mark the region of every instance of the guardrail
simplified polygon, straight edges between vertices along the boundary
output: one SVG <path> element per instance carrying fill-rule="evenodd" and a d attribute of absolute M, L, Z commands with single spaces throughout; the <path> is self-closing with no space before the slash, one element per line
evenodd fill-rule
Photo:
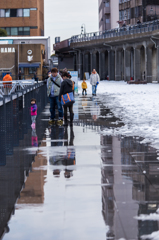
<path fill-rule="evenodd" d="M 0 84 L 0 96 L 2 99 L 4 95 L 10 95 L 15 92 L 19 92 L 18 91 L 26 89 L 28 86 L 32 86 L 36 84 L 35 80 L 27 80 L 23 81 L 21 80 L 18 80 L 14 81 L 1 81 Z"/>
<path fill-rule="evenodd" d="M 158 30 L 159 28 L 159 20 L 154 20 L 156 21 L 141 23 L 136 25 L 128 26 L 130 25 L 119 28 L 117 28 L 110 30 L 109 30 L 102 32 L 101 31 L 97 32 L 83 34 L 72 36 L 69 40 L 69 44 L 73 43 L 89 41 L 98 39 L 102 39 L 116 37 L 127 35 L 142 33 L 153 32 L 151 31 Z"/>

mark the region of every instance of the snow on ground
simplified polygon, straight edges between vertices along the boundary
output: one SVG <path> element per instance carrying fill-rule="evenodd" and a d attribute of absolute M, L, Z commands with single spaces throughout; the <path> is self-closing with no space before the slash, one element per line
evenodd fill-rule
<path fill-rule="evenodd" d="M 135 85 L 130 85 L 125 82 L 121 81 L 120 82 L 114 81 L 101 81 L 98 87 L 97 95 L 101 102 L 107 107 L 114 113 L 116 117 L 120 118 L 125 124 L 123 127 L 114 129 L 106 129 L 103 134 L 112 135 L 136 136 L 140 136 L 144 138 L 143 143 L 150 143 L 154 147 L 159 148 L 159 84 Z M 87 81 L 88 89 L 88 94 L 92 94 L 91 87 L 89 81 Z M 81 95 L 81 85 L 82 81 L 79 81 L 79 92 Z"/>
<path fill-rule="evenodd" d="M 159 231 L 155 231 L 157 232 L 153 232 L 153 233 L 149 235 L 145 235 L 141 236 L 141 239 L 145 239 L 158 240 L 159 238 Z"/>

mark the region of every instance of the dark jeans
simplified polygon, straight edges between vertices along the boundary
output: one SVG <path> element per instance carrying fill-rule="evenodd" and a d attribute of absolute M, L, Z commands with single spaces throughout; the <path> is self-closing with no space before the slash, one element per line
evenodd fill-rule
<path fill-rule="evenodd" d="M 58 106 L 59 118 L 59 119 L 63 119 L 63 111 L 61 103 L 59 101 L 58 96 L 54 97 L 49 97 L 50 103 L 50 107 L 51 119 L 55 119 L 55 110 L 56 104 Z"/>
<path fill-rule="evenodd" d="M 73 120 L 74 113 L 73 112 L 73 103 L 72 105 L 68 107 L 64 106 L 64 118 L 66 123 L 67 121 L 67 108 L 69 108 L 70 116 L 70 122 L 74 121 Z"/>
<path fill-rule="evenodd" d="M 85 91 L 85 95 L 87 95 L 87 91 L 88 90 L 84 89 L 83 89 L 82 94 L 83 96 Z"/>

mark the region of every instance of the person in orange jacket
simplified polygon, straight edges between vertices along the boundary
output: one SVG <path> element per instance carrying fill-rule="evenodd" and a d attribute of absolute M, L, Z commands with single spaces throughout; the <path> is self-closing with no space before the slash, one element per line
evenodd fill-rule
<path fill-rule="evenodd" d="M 83 80 L 82 85 L 82 90 L 83 88 L 82 95 L 84 95 L 84 91 L 86 96 L 87 94 L 87 90 L 86 92 L 87 86 L 87 84 L 85 80 Z"/>
<path fill-rule="evenodd" d="M 11 83 L 12 79 L 12 78 L 10 74 L 8 73 L 3 77 L 3 81 L 4 91 L 5 95 L 7 95 L 10 88 L 11 90 L 12 87 L 12 81 Z M 11 82 L 6 82 L 9 81 Z"/>

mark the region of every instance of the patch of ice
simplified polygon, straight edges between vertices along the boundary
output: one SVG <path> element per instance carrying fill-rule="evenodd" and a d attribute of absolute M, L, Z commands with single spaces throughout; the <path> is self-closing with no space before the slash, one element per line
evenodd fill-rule
<path fill-rule="evenodd" d="M 147 239 L 154 240 L 158 240 L 159 238 L 159 231 L 155 231 L 157 232 L 153 232 L 153 233 L 149 235 L 145 235 L 141 236 L 141 239 Z"/>

